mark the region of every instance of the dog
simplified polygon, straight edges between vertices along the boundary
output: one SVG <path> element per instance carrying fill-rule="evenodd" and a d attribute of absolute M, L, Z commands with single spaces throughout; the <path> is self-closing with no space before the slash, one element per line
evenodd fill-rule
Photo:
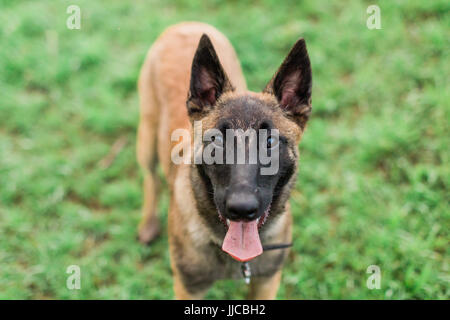
<path fill-rule="evenodd" d="M 292 218 L 288 199 L 296 180 L 299 157 L 298 147 L 311 111 L 311 93 L 312 81 L 311 66 L 304 39 L 298 40 L 265 88 L 258 93 L 248 91 L 238 58 L 228 39 L 214 27 L 203 23 L 185 22 L 169 27 L 159 36 L 148 52 L 139 76 L 140 117 L 137 136 L 137 160 L 144 172 L 142 217 L 138 229 L 139 241 L 148 245 L 161 231 L 156 211 L 161 182 L 157 172 L 157 165 L 161 167 L 169 189 L 168 229 L 169 249 L 174 280 L 174 291 L 176 299 L 201 299 L 216 280 L 225 278 L 242 279 L 242 266 L 251 271 L 248 299 L 275 299 L 281 278 L 281 270 L 289 250 L 263 250 L 264 244 L 291 243 Z M 223 132 L 227 129 L 276 129 L 279 133 L 278 139 L 267 138 L 268 149 L 278 148 L 278 171 L 271 175 L 261 175 L 261 162 L 233 164 L 179 163 L 172 162 L 173 150 L 179 143 L 191 148 L 192 141 L 174 141 L 171 134 L 178 129 L 185 129 L 194 134 L 194 123 L 201 123 L 201 134 L 212 128 Z M 186 156 L 193 159 L 196 150 Z"/>

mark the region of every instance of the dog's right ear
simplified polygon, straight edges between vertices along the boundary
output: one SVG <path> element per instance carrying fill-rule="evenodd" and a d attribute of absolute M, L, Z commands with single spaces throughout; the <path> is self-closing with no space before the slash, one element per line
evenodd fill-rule
<path fill-rule="evenodd" d="M 206 112 L 212 109 L 223 92 L 234 90 L 220 62 L 209 37 L 204 33 L 201 38 L 192 63 L 191 76 L 188 100 L 187 101 L 188 114 L 192 117 L 202 116 Z"/>

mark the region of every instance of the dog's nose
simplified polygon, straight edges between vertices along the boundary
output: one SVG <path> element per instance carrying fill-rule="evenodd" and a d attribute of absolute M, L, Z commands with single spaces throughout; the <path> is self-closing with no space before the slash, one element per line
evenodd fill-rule
<path fill-rule="evenodd" d="M 232 220 L 246 220 L 248 221 L 256 219 L 258 212 L 258 207 L 259 205 L 257 197 L 254 194 L 245 192 L 234 192 L 228 196 L 226 203 L 226 208 L 228 216 Z"/>

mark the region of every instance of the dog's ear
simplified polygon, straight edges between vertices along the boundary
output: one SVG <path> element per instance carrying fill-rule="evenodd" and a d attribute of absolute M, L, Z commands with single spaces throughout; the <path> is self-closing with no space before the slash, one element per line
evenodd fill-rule
<path fill-rule="evenodd" d="M 218 99 L 224 92 L 234 90 L 220 62 L 209 37 L 204 33 L 201 38 L 192 63 L 191 75 L 189 93 L 187 104 L 188 110 L 188 114 L 191 116 L 200 115 L 212 109 Z"/>
<path fill-rule="evenodd" d="M 293 119 L 303 130 L 311 112 L 311 95 L 312 81 L 311 66 L 304 39 L 300 38 L 296 43 L 291 50 L 278 70 L 263 91 L 275 95 L 281 108 L 285 111 L 286 115 Z"/>

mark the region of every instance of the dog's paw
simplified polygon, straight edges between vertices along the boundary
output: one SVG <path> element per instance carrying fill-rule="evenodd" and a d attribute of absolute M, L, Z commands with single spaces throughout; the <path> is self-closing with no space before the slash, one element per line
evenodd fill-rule
<path fill-rule="evenodd" d="M 140 243 L 147 245 L 149 244 L 155 239 L 159 236 L 161 230 L 160 229 L 160 224 L 158 220 L 159 219 L 155 219 L 150 222 L 145 224 L 146 225 L 140 225 L 138 229 L 138 239 Z"/>

